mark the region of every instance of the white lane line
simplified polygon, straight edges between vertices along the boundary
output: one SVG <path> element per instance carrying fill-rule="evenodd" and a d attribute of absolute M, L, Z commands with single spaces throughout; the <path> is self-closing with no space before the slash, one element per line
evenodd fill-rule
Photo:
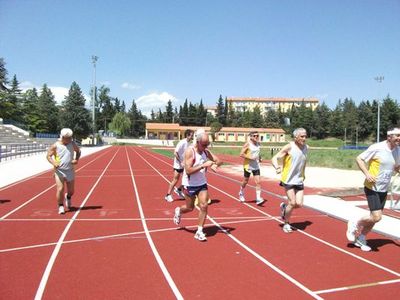
<path fill-rule="evenodd" d="M 101 236 L 98 236 L 73 240 L 63 241 L 62 244 L 69 244 L 90 241 L 100 241 L 104 240 L 124 237 L 128 237 L 132 235 L 140 235 L 145 233 L 145 231 L 140 231 L 136 232 L 133 232 L 117 234 Z M 0 250 L 0 253 L 5 253 L 9 252 L 25 250 L 46 247 L 53 246 L 57 244 L 57 242 L 52 242 L 50 243 L 38 244 L 27 246 L 11 248 L 3 249 Z M 253 219 L 236 221 L 224 222 L 219 223 L 222 225 L 228 225 L 242 223 L 258 222 L 263 221 L 268 221 L 269 219 L 264 218 L 260 219 Z M 154 233 L 170 231 L 176 231 L 176 226 L 172 227 L 160 229 L 149 230 L 149 233 Z M 185 228 L 197 228 L 197 225 L 190 225 Z M 211 225 L 206 224 L 205 227 L 210 227 L 215 225 Z M 171 218 L 168 219 L 170 222 Z M 197 222 L 197 217 L 196 220 Z M 187 220 L 189 219 L 184 219 Z"/>
<path fill-rule="evenodd" d="M 140 199 L 135 179 L 130 161 L 128 153 L 126 147 L 125 148 L 126 154 L 133 184 L 137 203 L 140 215 L 142 219 L 142 223 L 148 242 L 153 253 L 158 263 L 160 268 L 162 271 L 176 298 L 182 300 L 184 299 L 171 276 L 164 263 L 153 241 L 148 229 Z"/>
<path fill-rule="evenodd" d="M 60 250 L 63 242 L 66 236 L 74 221 L 77 217 L 81 210 L 81 209 L 86 203 L 96 187 L 102 178 L 109 166 L 112 162 L 119 151 L 119 149 L 113 156 L 97 180 L 90 190 L 78 209 L 68 223 L 60 237 L 50 258 L 47 265 L 41 280 L 35 296 L 35 300 L 42 299 L 43 294 L 53 266 Z"/>
<path fill-rule="evenodd" d="M 299 229 L 296 230 L 296 231 L 309 237 L 334 249 L 351 256 L 366 263 L 399 277 L 400 277 L 400 273 L 392 270 L 381 265 L 364 258 L 339 247 L 319 238 L 304 231 Z M 250 208 L 257 211 L 262 214 L 273 219 L 282 224 L 284 223 L 280 219 L 269 214 L 257 208 L 252 206 L 247 203 L 242 204 Z M 227 196 L 235 200 L 235 201 L 239 201 L 239 199 L 214 186 L 209 184 L 212 187 Z M 219 174 L 212 173 L 212 174 L 232 181 L 237 182 L 237 181 L 226 176 Z M 277 197 L 281 198 L 283 197 L 271 192 L 268 193 Z M 153 157 L 167 164 L 168 163 L 155 156 Z"/>
<path fill-rule="evenodd" d="M 40 196 L 48 191 L 54 187 L 55 187 L 55 183 L 48 188 L 44 190 L 35 196 L 30 199 L 26 201 L 22 204 L 13 210 L 6 214 L 1 217 L 0 220 L 4 220 L 5 219 L 14 213 L 33 201 Z M 108 151 L 94 158 L 94 159 L 87 163 L 83 166 L 79 168 L 79 169 L 75 171 L 78 172 L 81 170 L 85 167 L 92 163 L 96 160 L 108 153 L 110 151 Z M 45 171 L 48 172 L 50 171 Z"/>
<path fill-rule="evenodd" d="M 263 263 L 276 272 L 296 286 L 308 294 L 313 298 L 322 300 L 323 299 L 298 281 L 274 265 L 262 256 L 242 242 L 225 229 L 211 217 L 208 214 L 207 218 L 224 233 L 235 242 L 244 249 Z M 167 182 L 170 181 L 162 174 L 149 162 L 142 156 L 134 150 L 138 156 L 139 156 L 155 171 Z"/>
<path fill-rule="evenodd" d="M 370 287 L 374 287 L 374 286 L 390 284 L 396 283 L 400 283 L 400 279 L 395 279 L 393 280 L 389 280 L 377 282 L 367 283 L 363 284 L 355 285 L 344 287 L 335 288 L 323 290 L 315 291 L 316 294 L 323 294 L 336 292 L 354 289 Z"/>

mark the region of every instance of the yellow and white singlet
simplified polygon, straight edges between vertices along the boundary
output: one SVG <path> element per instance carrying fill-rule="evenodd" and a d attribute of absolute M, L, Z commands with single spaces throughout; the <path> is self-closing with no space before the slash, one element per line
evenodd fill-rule
<path fill-rule="evenodd" d="M 258 143 L 254 144 L 251 142 L 249 142 L 249 146 L 245 154 L 255 159 L 253 159 L 245 158 L 243 162 L 243 168 L 248 172 L 249 172 L 260 169 L 259 161 L 260 153 L 260 144 Z"/>
<path fill-rule="evenodd" d="M 291 148 L 287 155 L 283 158 L 283 164 L 281 180 L 284 184 L 291 185 L 302 185 L 305 178 L 305 170 L 306 160 L 308 149 L 307 145 L 304 145 L 303 149 L 300 149 L 295 142 L 290 142 Z"/>

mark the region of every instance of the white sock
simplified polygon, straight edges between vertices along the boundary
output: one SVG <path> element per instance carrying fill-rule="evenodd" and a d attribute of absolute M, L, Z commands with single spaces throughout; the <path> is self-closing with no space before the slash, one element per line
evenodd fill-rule
<path fill-rule="evenodd" d="M 261 199 L 261 191 L 260 190 L 256 190 L 256 197 L 257 199 Z"/>
<path fill-rule="evenodd" d="M 203 231 L 203 227 L 202 226 L 198 226 L 197 232 L 202 232 Z"/>

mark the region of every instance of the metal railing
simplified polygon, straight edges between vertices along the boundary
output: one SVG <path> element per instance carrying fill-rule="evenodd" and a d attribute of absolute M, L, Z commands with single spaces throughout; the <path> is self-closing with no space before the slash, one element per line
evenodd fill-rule
<path fill-rule="evenodd" d="M 0 145 L 0 162 L 8 160 L 10 160 L 22 157 L 34 155 L 40 153 L 46 152 L 50 144 L 2 144 L 4 145 Z"/>

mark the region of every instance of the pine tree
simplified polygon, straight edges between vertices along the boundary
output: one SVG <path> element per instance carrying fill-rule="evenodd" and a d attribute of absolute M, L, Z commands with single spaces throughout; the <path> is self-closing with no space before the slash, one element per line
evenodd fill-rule
<path fill-rule="evenodd" d="M 62 112 L 60 116 L 61 123 L 61 127 L 67 127 L 72 129 L 76 138 L 81 139 L 87 137 L 91 132 L 91 119 L 89 111 L 85 107 L 85 99 L 79 86 L 76 82 L 72 82 L 68 95 L 63 102 L 62 108 Z"/>
<path fill-rule="evenodd" d="M 220 95 L 218 100 L 217 103 L 216 114 L 216 118 L 217 118 L 219 123 L 223 125 L 227 124 L 226 123 L 225 107 L 223 97 L 222 99 L 222 95 Z"/>
<path fill-rule="evenodd" d="M 41 93 L 38 99 L 38 110 L 40 118 L 45 121 L 42 127 L 37 128 L 38 132 L 45 133 L 55 133 L 59 130 L 58 121 L 58 110 L 54 96 L 50 89 L 49 89 L 45 83 L 42 88 Z"/>
<path fill-rule="evenodd" d="M 168 100 L 165 113 L 164 114 L 164 118 L 166 123 L 173 123 L 174 119 L 174 116 L 172 102 L 171 100 Z"/>
<path fill-rule="evenodd" d="M 41 119 L 38 105 L 39 101 L 39 97 L 36 88 L 34 88 L 26 91 L 23 96 L 23 107 L 22 105 L 23 122 L 27 127 L 29 131 L 35 134 L 42 128 L 46 127 L 46 120 Z"/>

